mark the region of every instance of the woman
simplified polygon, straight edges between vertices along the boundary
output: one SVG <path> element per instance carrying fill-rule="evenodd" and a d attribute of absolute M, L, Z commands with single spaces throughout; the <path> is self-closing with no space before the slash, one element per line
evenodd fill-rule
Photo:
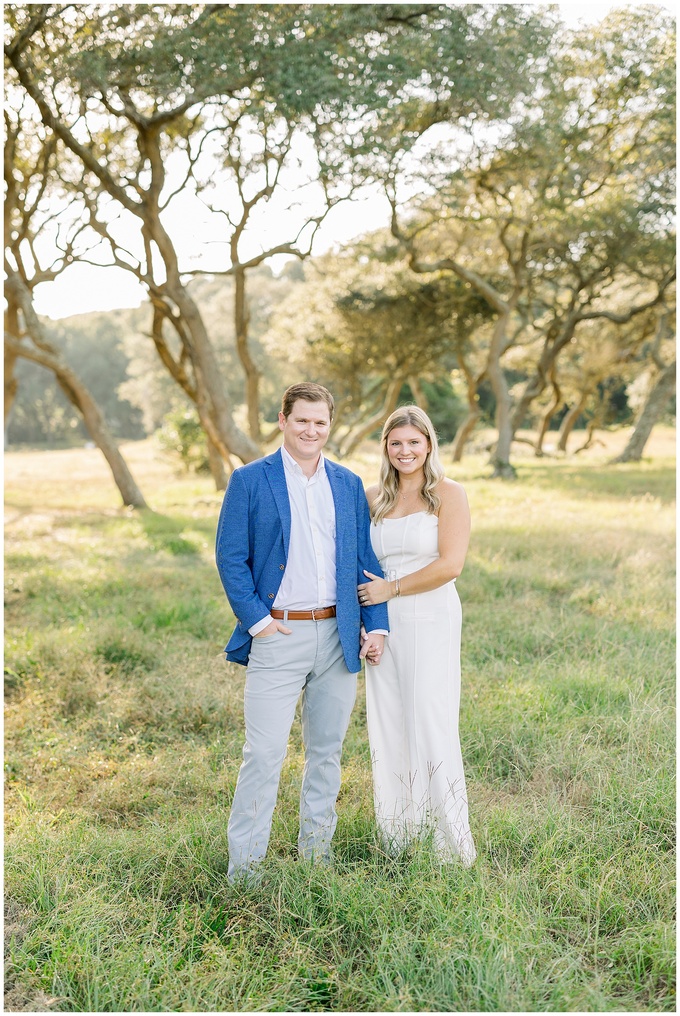
<path fill-rule="evenodd" d="M 438 456 L 437 438 L 428 416 L 415 405 L 397 409 L 385 423 L 382 434 L 380 483 L 367 491 L 372 516 L 371 539 L 386 579 L 364 572 L 368 580 L 357 587 L 361 604 L 388 602 L 390 630 L 382 657 L 375 659 L 366 683 L 368 730 L 372 756 L 376 820 L 389 849 L 398 850 L 414 837 L 431 832 L 437 853 L 443 862 L 458 858 L 467 866 L 473 863 L 476 853 L 468 822 L 468 808 L 458 730 L 460 687 L 460 652 L 461 608 L 454 580 L 462 571 L 469 540 L 470 514 L 463 486 L 445 477 Z"/>

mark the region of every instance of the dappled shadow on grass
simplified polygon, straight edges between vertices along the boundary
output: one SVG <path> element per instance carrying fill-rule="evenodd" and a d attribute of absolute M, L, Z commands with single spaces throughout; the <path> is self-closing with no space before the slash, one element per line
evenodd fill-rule
<path fill-rule="evenodd" d="M 8 589 L 7 598 L 17 620 L 30 618 L 37 633 L 46 632 L 52 626 L 74 625 L 84 632 L 90 623 L 96 626 L 96 642 L 126 638 L 130 631 L 186 633 L 200 639 L 221 641 L 228 625 L 229 612 L 214 564 L 198 553 L 200 548 L 177 534 L 182 528 L 181 522 L 167 530 L 163 521 L 154 547 L 150 548 L 119 534 L 117 544 L 108 544 L 103 534 L 101 545 L 67 548 L 67 557 L 52 558 L 11 551 L 7 555 Z M 110 633 L 106 627 L 118 629 Z"/>
<path fill-rule="evenodd" d="M 167 515 L 148 509 L 133 511 L 122 507 L 108 512 L 97 510 L 85 510 L 78 512 L 56 509 L 40 512 L 30 509 L 21 511 L 10 523 L 15 528 L 33 523 L 41 528 L 41 536 L 53 530 L 73 530 L 91 533 L 103 537 L 109 534 L 118 534 L 128 528 L 132 536 L 137 531 L 143 532 L 152 550 L 166 550 L 175 556 L 197 554 L 201 548 L 196 542 L 197 537 L 213 546 L 216 528 L 217 513 L 195 512 L 191 514 L 182 513 Z"/>
<path fill-rule="evenodd" d="M 134 554 L 131 560 L 119 563 L 117 578 L 96 580 L 90 577 L 84 582 L 66 571 L 53 575 L 26 576 L 23 587 L 10 596 L 14 614 L 35 615 L 40 625 L 36 637 L 47 636 L 51 627 L 70 626 L 70 632 L 80 631 L 83 638 L 92 643 L 92 637 L 86 634 L 90 624 L 96 625 L 95 645 L 101 649 L 101 655 L 112 663 L 118 652 L 122 661 L 127 643 L 138 641 L 133 632 L 180 635 L 184 634 L 222 648 L 229 625 L 229 615 L 215 574 L 206 566 L 191 569 L 182 582 L 182 597 L 177 595 L 175 570 L 169 573 L 161 566 L 156 568 L 146 560 L 146 567 L 140 568 L 141 560 Z M 132 646 L 131 651 L 136 652 L 141 648 Z"/>
<path fill-rule="evenodd" d="M 198 553 L 199 549 L 194 541 L 186 538 L 184 534 L 186 527 L 185 521 L 179 518 L 162 515 L 150 510 L 145 510 L 140 513 L 140 517 L 144 531 L 151 546 L 154 550 L 166 550 L 175 555 L 193 555 Z"/>

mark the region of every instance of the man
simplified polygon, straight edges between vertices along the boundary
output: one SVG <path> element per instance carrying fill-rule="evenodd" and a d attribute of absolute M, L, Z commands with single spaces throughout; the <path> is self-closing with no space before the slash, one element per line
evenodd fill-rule
<path fill-rule="evenodd" d="M 388 627 L 386 604 L 359 607 L 356 585 L 365 580 L 364 569 L 382 575 L 371 546 L 369 511 L 361 480 L 347 469 L 324 458 L 322 450 L 328 438 L 334 407 L 332 394 L 319 384 L 299 383 L 286 389 L 278 419 L 284 445 L 277 452 L 233 472 L 220 513 L 216 552 L 218 571 L 238 623 L 226 648 L 227 659 L 247 666 L 244 702 L 246 741 L 228 826 L 230 880 L 252 874 L 266 854 L 281 770 L 297 702 L 302 691 L 302 728 L 306 753 L 301 793 L 298 849 L 300 857 L 322 863 L 330 859 L 330 845 L 337 821 L 335 804 L 340 785 L 340 754 L 356 693 L 356 677 L 363 658 L 378 663 Z M 361 624 L 368 634 L 361 645 Z"/>

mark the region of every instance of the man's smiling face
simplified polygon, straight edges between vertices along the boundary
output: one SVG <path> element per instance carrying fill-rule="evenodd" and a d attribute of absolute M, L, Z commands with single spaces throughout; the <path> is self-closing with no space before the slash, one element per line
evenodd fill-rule
<path fill-rule="evenodd" d="M 322 449 L 328 440 L 331 420 L 328 406 L 324 401 L 314 402 L 298 399 L 294 403 L 288 418 L 279 412 L 279 427 L 283 434 L 284 446 L 291 456 L 301 465 L 317 461 Z"/>

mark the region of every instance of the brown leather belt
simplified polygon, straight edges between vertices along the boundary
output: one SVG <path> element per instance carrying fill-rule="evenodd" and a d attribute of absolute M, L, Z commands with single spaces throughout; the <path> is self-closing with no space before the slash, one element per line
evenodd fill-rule
<path fill-rule="evenodd" d="M 301 610 L 288 610 L 287 612 L 279 609 L 272 609 L 269 614 L 275 619 L 280 620 L 284 620 L 286 615 L 288 620 L 313 620 L 318 621 L 336 616 L 336 606 L 323 607 L 305 611 Z"/>

